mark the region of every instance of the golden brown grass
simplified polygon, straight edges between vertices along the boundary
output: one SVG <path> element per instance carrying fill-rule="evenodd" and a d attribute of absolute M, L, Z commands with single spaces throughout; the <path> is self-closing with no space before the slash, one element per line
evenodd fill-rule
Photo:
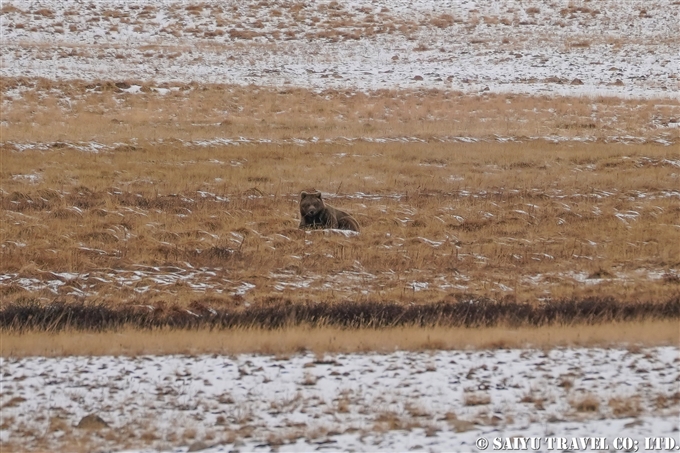
<path fill-rule="evenodd" d="M 2 151 L 2 254 L 0 273 L 7 275 L 2 287 L 2 304 L 24 299 L 101 301 L 132 304 L 167 303 L 187 306 L 195 301 L 212 306 L 241 306 L 283 297 L 292 300 L 373 300 L 426 303 L 453 294 L 472 294 L 499 300 L 509 296 L 520 302 L 591 296 L 612 296 L 623 301 L 664 300 L 678 294 L 677 269 L 679 264 L 677 167 L 680 158 L 674 148 L 650 145 L 530 143 L 488 143 L 466 144 L 427 143 L 268 145 L 186 147 L 172 142 L 91 154 L 61 147 L 19 152 L 6 146 Z M 298 230 L 298 192 L 313 187 L 323 191 L 329 202 L 352 213 L 363 227 L 360 235 L 348 237 L 332 232 Z M 52 272 L 73 272 L 79 276 L 56 275 Z"/>
<path fill-rule="evenodd" d="M 300 327 L 277 330 L 237 329 L 217 332 L 205 330 L 191 331 L 164 330 L 152 331 L 125 330 L 120 332 L 90 333 L 67 331 L 54 334 L 41 332 L 18 334 L 2 332 L 0 344 L 0 357 L 46 356 L 53 357 L 76 355 L 92 356 L 113 355 L 185 354 L 223 354 L 260 353 L 284 355 L 307 351 L 318 353 L 344 353 L 374 351 L 390 352 L 396 350 L 524 348 L 528 347 L 546 349 L 557 347 L 605 347 L 624 344 L 636 346 L 677 345 L 680 340 L 680 327 L 676 321 L 616 322 L 583 326 L 556 326 L 512 329 L 503 327 L 483 328 L 431 328 L 423 329 L 414 327 L 352 330 L 329 328 L 312 329 Z"/>
<path fill-rule="evenodd" d="M 70 142 L 93 141 L 110 145 L 115 143 L 142 144 L 148 141 L 196 140 L 246 137 L 252 139 L 282 140 L 297 138 L 338 139 L 346 137 L 381 138 L 414 136 L 425 139 L 455 136 L 476 137 L 510 136 L 569 137 L 584 136 L 596 138 L 623 136 L 653 138 L 663 135 L 666 139 L 677 141 L 680 129 L 659 128 L 680 115 L 680 104 L 672 101 L 638 100 L 581 97 L 565 98 L 492 94 L 472 95 L 440 90 L 383 90 L 365 93 L 348 90 L 329 90 L 318 92 L 297 88 L 272 88 L 248 86 L 153 83 L 138 81 L 58 82 L 41 79 L 5 79 L 0 79 L 4 105 L 0 115 L 2 140 L 21 142 Z M 132 84 L 141 85 L 142 92 L 135 94 L 124 92 Z M 160 95 L 158 87 L 173 90 Z M 556 83 L 571 83 L 571 80 L 554 79 Z"/>
<path fill-rule="evenodd" d="M 28 300 L 192 307 L 245 307 L 279 302 L 366 300 L 409 304 L 472 296 L 533 303 L 565 298 L 610 296 L 622 301 L 663 301 L 678 294 L 679 265 L 677 172 L 680 156 L 674 146 L 605 144 L 606 137 L 632 134 L 649 140 L 659 132 L 654 127 L 676 115 L 676 104 L 607 99 L 522 97 L 493 95 L 471 96 L 439 91 L 389 91 L 366 93 L 188 84 L 162 96 L 147 82 L 139 95 L 120 92 L 130 83 L 91 83 L 4 79 L 0 154 L 2 193 L 0 306 Z M 363 226 L 360 236 L 298 231 L 298 192 L 310 188 L 321 189 L 330 203 L 351 212 Z M 460 143 L 439 141 L 452 136 L 488 138 L 494 135 L 592 137 L 599 141 L 555 144 L 545 141 Z M 342 137 L 383 138 L 421 137 L 422 143 L 344 141 Z M 233 146 L 215 144 L 215 139 L 243 137 L 274 142 Z M 76 150 L 80 142 L 108 145 L 95 154 Z M 212 145 L 198 146 L 201 139 L 214 140 Z M 293 144 L 298 137 L 306 140 L 304 147 Z M 310 144 L 311 137 L 332 142 Z M 36 149 L 20 151 L 29 142 Z"/>
<path fill-rule="evenodd" d="M 642 411 L 642 403 L 640 397 L 636 396 L 631 396 L 629 397 L 614 397 L 609 399 L 608 405 L 611 410 L 613 415 L 618 418 L 629 418 L 638 417 Z"/>
<path fill-rule="evenodd" d="M 578 396 L 572 399 L 570 403 L 573 409 L 579 412 L 598 412 L 600 408 L 600 399 L 598 396 L 591 393 L 586 393 L 586 394 Z"/>

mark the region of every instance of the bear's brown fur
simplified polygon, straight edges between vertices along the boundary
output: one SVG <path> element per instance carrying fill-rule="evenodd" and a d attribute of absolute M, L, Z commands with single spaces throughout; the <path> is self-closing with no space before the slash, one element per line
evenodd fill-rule
<path fill-rule="evenodd" d="M 359 224 L 351 215 L 346 212 L 337 209 L 325 204 L 320 193 L 301 191 L 300 208 L 301 219 L 299 226 L 300 229 L 316 229 L 321 228 L 342 229 L 355 231 L 359 232 Z"/>

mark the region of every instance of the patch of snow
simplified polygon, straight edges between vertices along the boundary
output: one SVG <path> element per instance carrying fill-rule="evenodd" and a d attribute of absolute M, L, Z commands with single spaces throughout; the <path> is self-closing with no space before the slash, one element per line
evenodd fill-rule
<path fill-rule="evenodd" d="M 232 356 L 206 355 L 0 358 L 3 375 L 1 442 L 20 442 L 23 448 L 31 448 L 38 434 L 44 448 L 63 449 L 64 431 L 49 429 L 50 417 L 38 417 L 34 414 L 56 414 L 72 428 L 85 414 L 98 414 L 113 430 L 138 437 L 146 431 L 155 435 L 142 446 L 128 452 L 157 451 L 186 452 L 191 439 L 213 439 L 207 452 L 216 453 L 235 449 L 250 451 L 274 445 L 280 451 L 307 451 L 321 448 L 360 451 L 391 451 L 419 447 L 437 451 L 476 451 L 476 438 L 507 438 L 517 435 L 545 438 L 591 436 L 607 438 L 610 444 L 617 437 L 626 436 L 643 443 L 646 436 L 677 436 L 678 405 L 659 406 L 654 402 L 668 400 L 677 390 L 677 346 L 641 348 L 502 349 L 479 351 L 438 351 L 316 355 L 307 353 L 286 357 L 245 354 Z M 91 450 L 116 451 L 115 436 L 89 436 Z M 638 407 L 630 414 L 617 414 L 610 401 L 635 400 Z M 590 397 L 595 405 L 593 410 L 579 410 L 577 402 Z M 223 435 L 230 432 L 244 433 L 236 439 Z"/>
<path fill-rule="evenodd" d="M 430 287 L 428 282 L 420 282 L 414 281 L 409 284 L 409 287 L 415 292 L 426 290 Z"/>
<path fill-rule="evenodd" d="M 301 145 L 318 143 L 335 144 L 360 143 L 368 143 L 376 141 L 376 138 L 366 137 L 353 137 L 329 138 L 322 140 L 310 140 L 302 138 L 280 139 L 253 139 L 241 137 L 237 139 L 221 138 L 183 141 L 176 139 L 187 147 L 204 147 L 237 146 L 262 143 L 284 145 L 294 144 Z M 676 144 L 678 139 L 666 139 L 659 137 L 634 137 L 607 136 L 600 138 L 607 143 L 638 144 L 654 143 L 669 146 Z M 117 143 L 110 146 L 96 142 L 73 142 L 65 141 L 59 143 L 61 148 L 72 149 L 87 152 L 98 153 L 108 151 L 113 151 L 117 148 L 127 144 Z M 561 142 L 597 141 L 597 137 L 588 137 L 572 136 L 566 137 L 544 136 L 536 136 L 534 137 L 512 137 L 513 141 L 519 143 L 529 143 L 539 141 L 553 142 L 557 140 Z M 454 143 L 475 142 L 501 142 L 500 137 L 482 138 L 470 138 L 443 136 L 432 136 L 425 139 L 419 139 L 423 142 Z M 7 141 L 5 143 L 18 152 L 29 150 L 51 151 L 53 143 Z M 657 160 L 646 157 L 647 161 L 642 160 L 637 164 L 666 165 L 680 167 L 680 161 L 671 159 Z M 383 137 L 380 142 L 396 142 L 405 141 L 404 137 Z M 596 169 L 594 165 L 585 165 L 581 167 L 576 167 L 573 171 L 592 171 Z M 450 176 L 449 181 L 463 181 L 464 177 Z M 236 167 L 244 165 L 239 161 L 230 161 L 229 165 Z M 209 162 L 221 165 L 226 163 L 212 158 Z M 162 143 L 162 140 L 150 140 L 149 144 Z M 17 179 L 31 179 L 31 177 L 17 175 Z"/>
<path fill-rule="evenodd" d="M 234 294 L 243 296 L 246 292 L 256 287 L 256 285 L 246 282 L 244 282 L 234 290 Z"/>
<path fill-rule="evenodd" d="M 601 0 L 586 12 L 574 8 L 565 0 L 549 3 L 536 0 L 525 2 L 518 8 L 513 0 L 475 0 L 443 3 L 430 0 L 354 0 L 335 4 L 336 13 L 345 20 L 338 22 L 327 13 L 328 2 L 307 4 L 294 14 L 282 1 L 254 5 L 230 1 L 219 13 L 212 10 L 219 2 L 205 2 L 207 14 L 190 14 L 182 0 L 130 0 L 116 8 L 118 15 L 107 14 L 108 2 L 94 2 L 86 9 L 76 0 L 42 0 L 37 4 L 15 1 L 10 3 L 18 8 L 2 12 L 3 48 L 0 76 L 90 80 L 149 80 L 150 74 L 159 85 L 168 82 L 234 83 L 243 85 L 302 86 L 314 89 L 355 89 L 359 90 L 440 88 L 471 93 L 527 93 L 535 95 L 563 95 L 677 99 L 679 66 L 677 37 L 680 33 L 676 8 L 671 0 L 625 1 Z M 118 87 L 130 94 L 145 89 L 136 84 Z M 160 86 L 154 89 L 163 95 L 167 89 Z M 537 13 L 528 14 L 531 5 L 537 8 Z M 64 30 L 64 23 L 78 31 Z M 38 8 L 51 14 L 36 14 Z M 651 14 L 640 15 L 641 8 Z"/>
<path fill-rule="evenodd" d="M 17 175 L 12 175 L 12 180 L 18 181 L 22 181 L 27 182 L 31 184 L 35 184 L 39 182 L 42 178 L 42 175 L 38 174 L 15 174 Z"/>

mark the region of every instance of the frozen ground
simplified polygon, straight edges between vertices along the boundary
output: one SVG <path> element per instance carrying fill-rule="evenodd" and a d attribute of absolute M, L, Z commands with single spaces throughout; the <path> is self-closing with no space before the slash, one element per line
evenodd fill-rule
<path fill-rule="evenodd" d="M 608 95 L 626 97 L 678 97 L 680 65 L 680 5 L 674 0 L 524 1 L 470 0 L 448 1 L 416 0 L 361 0 L 301 3 L 282 1 L 245 2 L 229 1 L 128 0 L 115 6 L 105 1 L 49 0 L 12 0 L 3 2 L 1 19 L 3 51 L 0 75 L 14 77 L 46 77 L 51 79 L 189 81 L 266 85 L 290 84 L 314 89 L 349 88 L 364 90 L 406 88 L 442 88 L 472 93 L 481 91 L 544 94 Z"/>
<path fill-rule="evenodd" d="M 199 356 L 83 357 L 2 359 L 2 440 L 8 448 L 18 442 L 24 449 L 61 449 L 70 442 L 90 442 L 92 451 L 143 445 L 153 449 L 183 451 L 188 448 L 211 447 L 209 451 L 307 451 L 312 450 L 403 451 L 411 449 L 435 451 L 475 451 L 475 439 L 518 436 L 559 437 L 606 437 L 611 448 L 616 437 L 626 436 L 643 443 L 646 436 L 678 437 L 679 354 L 678 347 L 630 348 L 624 349 L 587 349 L 397 352 L 317 356 L 306 353 L 290 356 Z M 89 429 L 75 427 L 89 413 L 98 415 L 108 426 L 91 422 Z"/>

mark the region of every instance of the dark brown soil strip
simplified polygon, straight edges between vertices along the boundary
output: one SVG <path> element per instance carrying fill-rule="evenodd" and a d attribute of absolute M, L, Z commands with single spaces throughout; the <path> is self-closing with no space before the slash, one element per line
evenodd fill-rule
<path fill-rule="evenodd" d="M 308 303 L 294 304 L 284 299 L 277 299 L 265 304 L 242 308 L 214 308 L 198 303 L 192 304 L 188 309 L 176 306 L 120 305 L 101 303 L 95 304 L 54 302 L 46 304 L 28 300 L 7 305 L 0 310 L 0 331 L 59 331 L 67 329 L 86 331 L 100 331 L 127 328 L 152 329 L 160 328 L 199 329 L 261 328 L 272 329 L 304 325 L 314 327 L 330 326 L 345 328 L 377 328 L 403 326 L 431 327 L 440 326 L 450 327 L 533 326 L 581 324 L 658 319 L 680 319 L 680 295 L 663 302 L 642 301 L 631 303 L 622 303 L 612 298 L 596 297 L 577 300 L 562 300 L 536 305 L 508 302 L 498 302 L 482 299 L 448 300 L 429 304 L 413 305 L 377 302 Z"/>

